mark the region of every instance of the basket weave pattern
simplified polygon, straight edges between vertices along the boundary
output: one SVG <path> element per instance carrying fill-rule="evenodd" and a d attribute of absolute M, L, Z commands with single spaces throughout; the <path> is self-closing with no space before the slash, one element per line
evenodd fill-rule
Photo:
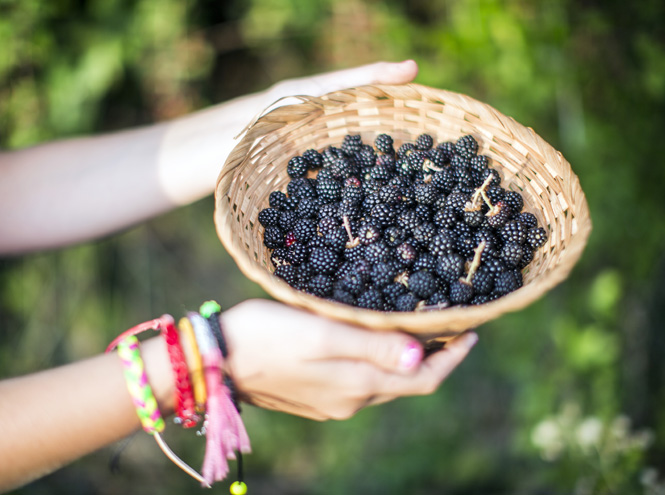
<path fill-rule="evenodd" d="M 320 98 L 300 97 L 302 103 L 277 108 L 250 125 L 242 139 L 228 158 L 219 176 L 215 193 L 215 221 L 219 237 L 242 271 L 277 299 L 330 317 L 380 330 L 403 330 L 426 339 L 436 337 L 444 340 L 499 316 L 526 306 L 565 279 L 581 255 L 591 230 L 591 223 L 586 199 L 576 176 L 563 156 L 534 132 L 487 105 L 464 95 L 414 84 L 395 86 L 368 86 L 332 93 Z M 466 134 L 472 134 L 480 144 L 479 153 L 490 157 L 490 166 L 501 173 L 502 187 L 520 192 L 525 200 L 525 210 L 535 214 L 539 222 L 548 232 L 548 242 L 534 253 L 534 259 L 524 271 L 524 287 L 485 305 L 412 313 L 386 313 L 362 309 L 324 300 L 294 289 L 272 274 L 270 251 L 263 244 L 263 228 L 257 220 L 259 211 L 268 206 L 268 195 L 275 190 L 285 191 L 289 180 L 285 168 L 290 158 L 311 148 L 321 151 L 330 145 L 340 146 L 345 134 L 361 134 L 364 143 L 373 143 L 375 137 L 382 133 L 392 135 L 396 147 L 424 133 L 430 133 L 436 142 L 453 141 Z"/>

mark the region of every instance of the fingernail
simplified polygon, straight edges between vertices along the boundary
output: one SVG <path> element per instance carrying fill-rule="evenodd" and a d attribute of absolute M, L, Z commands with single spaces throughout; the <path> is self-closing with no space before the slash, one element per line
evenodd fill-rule
<path fill-rule="evenodd" d="M 464 336 L 463 345 L 470 349 L 475 346 L 475 345 L 478 341 L 478 336 L 475 332 L 472 332 L 468 333 Z"/>
<path fill-rule="evenodd" d="M 411 341 L 406 347 L 403 351 L 400 357 L 399 365 L 400 369 L 405 370 L 409 370 L 415 367 L 422 359 L 423 355 L 423 351 L 421 346 L 417 342 Z"/>

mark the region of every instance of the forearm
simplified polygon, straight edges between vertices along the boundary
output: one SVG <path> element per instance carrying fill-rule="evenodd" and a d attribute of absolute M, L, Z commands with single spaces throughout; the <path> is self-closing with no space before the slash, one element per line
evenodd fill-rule
<path fill-rule="evenodd" d="M 53 248 L 104 236 L 165 212 L 176 206 L 192 202 L 210 194 L 226 157 L 235 144 L 234 138 L 266 103 L 266 94 L 257 94 L 235 100 L 168 122 L 107 135 L 58 141 L 30 148 L 0 154 L 0 253 L 15 253 L 38 249 Z"/>
<path fill-rule="evenodd" d="M 115 352 L 51 370 L 0 382 L 0 493 L 49 473 L 78 458 L 125 437 L 141 426 L 126 387 L 120 362 Z M 142 344 L 142 354 L 150 382 L 163 414 L 168 416 L 173 410 L 173 379 L 164 340 L 155 336 Z"/>

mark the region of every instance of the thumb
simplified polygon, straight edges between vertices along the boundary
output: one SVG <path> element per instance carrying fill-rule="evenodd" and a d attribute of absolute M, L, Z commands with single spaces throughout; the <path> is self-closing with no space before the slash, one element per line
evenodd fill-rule
<path fill-rule="evenodd" d="M 346 331 L 342 334 L 338 333 L 330 342 L 327 351 L 327 358 L 355 359 L 365 361 L 388 371 L 395 372 L 410 373 L 417 369 L 424 357 L 424 351 L 422 346 L 414 337 L 398 332 L 389 332 L 371 331 L 358 328 L 346 327 Z"/>

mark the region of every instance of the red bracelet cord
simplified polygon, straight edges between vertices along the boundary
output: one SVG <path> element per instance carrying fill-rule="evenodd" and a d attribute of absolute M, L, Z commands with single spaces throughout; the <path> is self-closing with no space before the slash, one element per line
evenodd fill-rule
<path fill-rule="evenodd" d="M 165 340 L 175 379 L 175 398 L 176 422 L 181 423 L 183 427 L 188 428 L 195 426 L 200 419 L 195 410 L 195 402 L 187 365 L 173 317 L 166 314 L 158 318 L 137 325 L 127 330 L 114 339 L 107 348 L 107 353 L 117 346 L 118 342 L 131 335 L 136 335 L 147 330 L 160 330 Z"/>

